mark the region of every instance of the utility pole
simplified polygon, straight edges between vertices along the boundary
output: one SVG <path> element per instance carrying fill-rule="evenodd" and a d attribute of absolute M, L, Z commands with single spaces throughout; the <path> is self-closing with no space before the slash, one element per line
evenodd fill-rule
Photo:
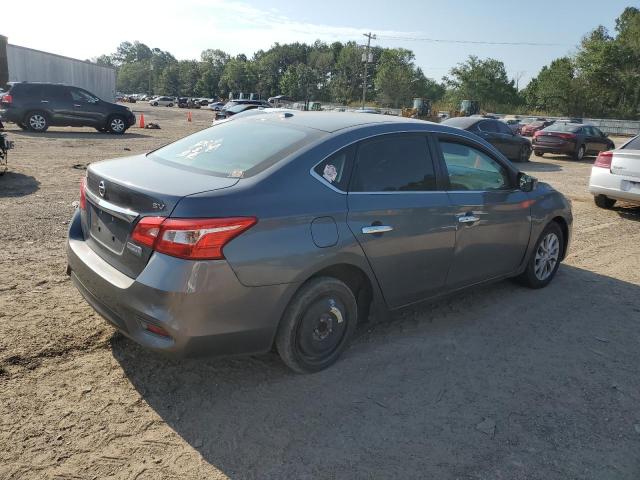
<path fill-rule="evenodd" d="M 363 110 L 365 107 L 366 98 L 367 82 L 367 75 L 368 65 L 372 60 L 372 56 L 370 53 L 370 44 L 372 39 L 376 40 L 376 35 L 370 32 L 366 34 L 362 34 L 368 39 L 365 53 L 363 54 L 364 70 L 363 85 L 362 106 Z"/>

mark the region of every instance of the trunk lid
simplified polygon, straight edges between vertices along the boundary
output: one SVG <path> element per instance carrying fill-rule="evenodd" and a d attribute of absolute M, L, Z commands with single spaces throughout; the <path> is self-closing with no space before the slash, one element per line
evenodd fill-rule
<path fill-rule="evenodd" d="M 633 179 L 639 179 L 635 181 L 640 181 L 640 150 L 632 150 L 622 149 L 614 151 L 610 170 L 612 174 L 621 176 L 630 177 Z"/>
<path fill-rule="evenodd" d="M 86 194 L 87 206 L 83 214 L 83 229 L 85 238 L 92 249 L 107 262 L 128 276 L 135 278 L 144 268 L 152 253 L 152 249 L 129 242 L 130 236 L 139 218 L 146 216 L 159 216 L 168 217 L 181 199 L 188 195 L 231 187 L 238 182 L 238 178 L 225 178 L 172 166 L 144 155 L 140 155 L 95 163 L 88 168 Z"/>

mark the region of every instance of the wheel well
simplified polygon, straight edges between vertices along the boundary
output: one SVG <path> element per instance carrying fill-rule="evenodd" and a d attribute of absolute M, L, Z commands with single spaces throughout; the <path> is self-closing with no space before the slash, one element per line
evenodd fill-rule
<path fill-rule="evenodd" d="M 566 257 L 568 242 L 568 238 L 569 234 L 568 227 L 566 220 L 563 217 L 559 216 L 552 219 L 552 223 L 553 222 L 557 223 L 560 227 L 562 231 L 563 235 L 563 249 L 562 260 Z"/>
<path fill-rule="evenodd" d="M 27 124 L 26 123 L 30 115 L 37 113 L 38 113 L 42 114 L 49 122 L 49 117 L 48 113 L 42 110 L 34 109 L 29 111 L 25 114 L 23 119 L 23 123 Z"/>
<path fill-rule="evenodd" d="M 356 299 L 358 308 L 358 324 L 362 321 L 366 321 L 369 315 L 370 306 L 373 296 L 373 289 L 369 277 L 359 268 L 353 265 L 347 264 L 338 264 L 326 268 L 315 273 L 309 280 L 319 277 L 333 277 L 345 283 L 353 293 Z"/>

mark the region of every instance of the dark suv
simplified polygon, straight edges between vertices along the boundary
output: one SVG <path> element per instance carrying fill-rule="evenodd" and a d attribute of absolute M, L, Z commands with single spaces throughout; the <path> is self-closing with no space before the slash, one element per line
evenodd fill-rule
<path fill-rule="evenodd" d="M 51 126 L 89 126 L 95 128 L 99 131 L 121 134 L 136 122 L 135 116 L 129 108 L 102 100 L 82 88 L 58 84 L 21 82 L 9 84 L 9 91 L 0 97 L 0 119 L 15 123 L 22 129 L 37 132 L 44 132 Z"/>

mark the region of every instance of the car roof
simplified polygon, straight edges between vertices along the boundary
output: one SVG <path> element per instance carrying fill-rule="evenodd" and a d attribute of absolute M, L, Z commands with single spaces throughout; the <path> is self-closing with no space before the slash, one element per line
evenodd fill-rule
<path fill-rule="evenodd" d="M 401 117 L 368 113 L 317 111 L 305 111 L 291 110 L 286 117 L 288 123 L 299 126 L 323 131 L 329 133 L 353 127 L 386 123 L 405 124 L 429 124 L 429 122 Z M 264 113 L 265 119 L 273 118 L 273 113 Z M 253 119 L 260 118 L 260 115 L 253 115 Z"/>
<path fill-rule="evenodd" d="M 466 129 L 475 124 L 483 120 L 494 120 L 489 118 L 479 117 L 454 117 L 446 120 L 441 124 L 462 129 Z"/>

